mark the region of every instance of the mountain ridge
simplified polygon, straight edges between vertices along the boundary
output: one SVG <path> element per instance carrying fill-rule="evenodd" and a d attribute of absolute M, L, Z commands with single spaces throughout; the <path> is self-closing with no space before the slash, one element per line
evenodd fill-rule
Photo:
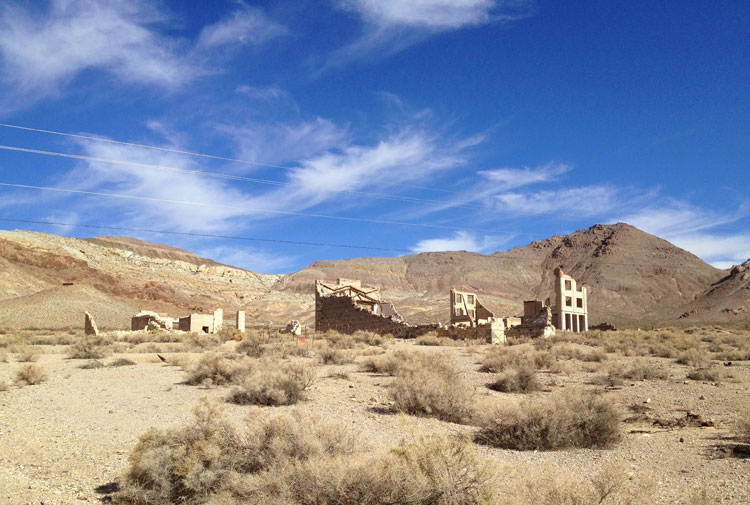
<path fill-rule="evenodd" d="M 715 269 L 687 251 L 625 223 L 599 224 L 564 235 L 558 235 L 487 255 L 463 251 L 431 252 L 394 257 L 363 257 L 338 260 L 319 260 L 291 274 L 262 274 L 223 264 L 180 249 L 127 237 L 102 236 L 82 239 L 25 231 L 0 231 L 0 325 L 56 326 L 66 308 L 58 299 L 62 283 L 87 286 L 70 299 L 70 310 L 79 310 L 88 298 L 105 308 L 110 300 L 114 313 L 100 316 L 104 326 L 125 327 L 131 314 L 142 308 L 177 314 L 223 307 L 228 315 L 241 308 L 247 311 L 249 321 L 283 324 L 292 318 L 311 323 L 314 309 L 313 283 L 316 279 L 359 278 L 364 284 L 380 287 L 384 297 L 394 302 L 406 319 L 412 323 L 446 322 L 449 316 L 447 298 L 450 287 L 474 291 L 498 315 L 520 315 L 524 299 L 544 299 L 552 294 L 553 269 L 559 266 L 588 287 L 591 323 L 609 321 L 621 324 L 659 324 L 679 321 L 681 316 L 688 321 L 734 321 L 748 316 L 741 307 L 750 307 L 750 289 L 744 289 L 748 267 L 733 271 Z M 11 315 L 27 302 L 38 316 L 33 323 Z M 51 316 L 41 316 L 49 307 L 54 309 Z"/>

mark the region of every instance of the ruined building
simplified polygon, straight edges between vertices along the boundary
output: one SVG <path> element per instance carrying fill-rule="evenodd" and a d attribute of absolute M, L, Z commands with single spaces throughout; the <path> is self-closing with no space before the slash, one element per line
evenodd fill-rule
<path fill-rule="evenodd" d="M 539 300 L 524 301 L 524 311 L 523 324 L 517 330 L 518 334 L 529 336 L 548 336 L 554 333 L 554 329 L 580 332 L 588 330 L 587 292 L 585 287 L 577 285 L 576 280 L 567 275 L 559 267 L 555 269 L 555 302 L 553 306 L 550 302 L 550 297 L 543 302 Z"/>
<path fill-rule="evenodd" d="M 380 292 L 378 288 L 362 287 L 361 281 L 339 278 L 335 283 L 326 281 L 317 280 L 315 285 L 316 293 L 315 332 L 324 332 L 328 330 L 334 330 L 344 333 L 353 333 L 359 330 L 374 331 L 380 333 L 401 333 L 404 327 L 408 326 L 396 311 L 392 303 L 380 299 Z"/>
<path fill-rule="evenodd" d="M 474 293 L 467 292 L 450 289 L 451 316 L 450 323 L 455 326 L 462 326 L 475 327 L 482 324 L 487 324 L 495 315 L 482 305 Z"/>
<path fill-rule="evenodd" d="M 567 275 L 558 267 L 554 272 L 556 276 L 555 283 L 555 304 L 552 308 L 552 321 L 555 327 L 561 330 L 566 330 L 576 332 L 588 331 L 587 291 L 585 286 L 577 286 L 576 280 Z"/>
<path fill-rule="evenodd" d="M 169 331 L 177 329 L 181 331 L 211 334 L 218 333 L 222 330 L 224 321 L 223 309 L 219 308 L 212 314 L 203 314 L 193 313 L 183 317 L 175 318 L 166 316 L 162 316 L 155 312 L 149 311 L 142 311 L 131 317 L 131 331 L 165 330 Z M 245 333 L 245 311 L 238 311 L 235 319 L 236 327 L 241 333 Z"/>

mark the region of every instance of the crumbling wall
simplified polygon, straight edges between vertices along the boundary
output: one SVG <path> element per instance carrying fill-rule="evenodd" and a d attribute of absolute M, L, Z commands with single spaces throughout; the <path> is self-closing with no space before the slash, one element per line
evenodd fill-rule
<path fill-rule="evenodd" d="M 541 310 L 533 317 L 524 317 L 522 324 L 510 327 L 505 332 L 508 337 L 546 338 L 555 334 L 555 328 L 552 323 L 553 319 L 551 307 L 547 306 L 543 306 Z"/>
<path fill-rule="evenodd" d="M 99 336 L 99 332 L 98 328 L 92 316 L 87 312 L 85 312 L 84 331 L 85 335 Z"/>
<path fill-rule="evenodd" d="M 350 334 L 360 330 L 365 331 L 372 331 L 383 334 L 390 333 L 395 335 L 408 326 L 401 322 L 395 321 L 389 317 L 374 314 L 368 310 L 357 307 L 354 300 L 346 296 L 321 296 L 316 298 L 316 309 L 315 328 L 316 332 L 322 332 L 333 330 L 343 333 Z"/>

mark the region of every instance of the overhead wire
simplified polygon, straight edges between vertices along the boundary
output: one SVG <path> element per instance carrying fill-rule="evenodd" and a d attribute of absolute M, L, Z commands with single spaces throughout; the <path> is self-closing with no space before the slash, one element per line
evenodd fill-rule
<path fill-rule="evenodd" d="M 492 233 L 503 233 L 499 230 L 492 230 L 419 223 L 415 223 L 358 217 L 329 215 L 255 208 L 222 204 L 218 203 L 195 202 L 182 200 L 175 200 L 133 195 L 92 191 L 24 184 L 0 182 L 0 187 L 9 187 L 21 189 L 29 189 L 95 196 L 175 204 L 204 207 L 211 207 L 248 212 L 254 212 L 301 217 L 371 223 L 385 225 L 391 225 L 459 231 L 470 231 Z"/>
<path fill-rule="evenodd" d="M 58 152 L 4 145 L 0 144 L 0 149 L 9 151 L 58 157 L 135 167 L 167 171 L 232 180 L 278 186 L 294 186 L 293 182 L 271 180 L 237 175 L 158 165 L 129 161 Z M 451 208 L 455 207 L 482 210 L 487 207 L 454 203 L 442 200 L 435 200 L 412 197 L 348 190 L 338 190 L 332 189 L 327 192 L 338 193 L 414 203 L 425 203 L 450 206 Z"/>
<path fill-rule="evenodd" d="M 0 123 L 0 127 L 8 128 L 67 137 L 101 142 L 173 153 L 198 157 L 263 167 L 287 170 L 295 170 L 300 167 L 294 167 L 264 163 L 191 151 L 150 145 L 92 136 L 77 134 L 10 124 L 6 123 Z M 461 192 L 439 188 L 405 184 L 400 184 L 400 186 L 416 189 L 426 190 L 446 193 L 461 194 Z"/>

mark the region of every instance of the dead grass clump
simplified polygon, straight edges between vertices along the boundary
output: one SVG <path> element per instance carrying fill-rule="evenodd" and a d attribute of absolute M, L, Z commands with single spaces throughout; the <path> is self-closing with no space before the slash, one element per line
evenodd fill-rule
<path fill-rule="evenodd" d="M 101 336 L 97 337 L 93 336 L 86 336 L 80 338 L 68 348 L 68 357 L 72 359 L 100 359 L 110 354 L 112 341 L 108 338 Z"/>
<path fill-rule="evenodd" d="M 266 474 L 260 492 L 265 496 L 256 503 L 266 502 L 281 485 L 283 497 L 274 503 L 309 505 L 385 505 L 398 504 L 421 505 L 479 505 L 497 503 L 493 482 L 496 477 L 493 466 L 479 460 L 472 446 L 463 439 L 439 437 L 429 438 L 424 437 L 410 443 L 403 443 L 390 451 L 354 459 L 336 458 L 309 459 L 296 466 L 287 466 L 283 475 Z"/>
<path fill-rule="evenodd" d="M 252 374 L 247 376 L 241 384 L 231 392 L 227 400 L 232 403 L 247 405 L 277 406 L 295 404 L 304 398 L 305 390 L 312 385 L 316 374 L 314 368 L 308 365 L 299 363 L 288 363 L 280 365 L 276 362 L 266 361 L 255 367 Z"/>
<path fill-rule="evenodd" d="M 567 344 L 558 345 L 550 350 L 556 358 L 571 359 L 576 359 L 585 362 L 602 362 L 608 358 L 607 354 L 604 348 L 598 347 L 590 347 L 582 344 L 570 343 L 565 343 Z"/>
<path fill-rule="evenodd" d="M 669 372 L 656 364 L 643 359 L 636 361 L 631 368 L 624 372 L 623 376 L 628 379 L 633 380 L 652 380 L 659 379 L 661 380 L 669 378 Z"/>
<path fill-rule="evenodd" d="M 41 353 L 36 347 L 30 345 L 23 344 L 15 346 L 14 350 L 17 354 L 16 358 L 18 362 L 33 362 L 37 361 Z"/>
<path fill-rule="evenodd" d="M 620 439 L 620 430 L 621 414 L 610 399 L 587 391 L 575 390 L 565 392 L 537 401 L 522 401 L 516 405 L 501 405 L 483 421 L 481 429 L 476 436 L 477 442 L 496 447 L 519 450 L 557 450 L 571 447 L 586 448 L 598 448 L 609 447 Z"/>
<path fill-rule="evenodd" d="M 195 332 L 189 332 L 183 336 L 183 342 L 187 347 L 197 351 L 203 351 L 214 348 L 221 345 L 222 341 L 218 334 L 207 334 L 203 333 L 199 334 Z"/>
<path fill-rule="evenodd" d="M 537 377 L 536 371 L 528 368 L 509 368 L 499 375 L 493 382 L 488 385 L 488 388 L 496 391 L 510 393 L 528 393 L 540 390 L 541 385 Z"/>
<path fill-rule="evenodd" d="M 354 362 L 354 356 L 351 351 L 332 348 L 326 345 L 321 348 L 318 352 L 318 357 L 323 364 L 343 365 Z"/>
<path fill-rule="evenodd" d="M 20 386 L 29 385 L 36 385 L 45 382 L 48 378 L 47 373 L 39 365 L 33 364 L 25 364 L 16 373 L 16 384 Z"/>
<path fill-rule="evenodd" d="M 186 383 L 192 385 L 215 385 L 236 384 L 241 382 L 242 378 L 250 372 L 250 365 L 247 361 L 229 359 L 217 353 L 209 353 L 202 356 L 196 363 L 189 367 Z"/>
<path fill-rule="evenodd" d="M 382 355 L 368 357 L 361 362 L 360 367 L 362 371 L 372 373 L 387 375 L 395 375 L 396 371 L 401 363 L 400 354 L 390 352 Z"/>
<path fill-rule="evenodd" d="M 129 359 L 125 358 L 119 358 L 106 365 L 109 367 L 113 367 L 132 366 L 137 364 L 133 361 Z"/>
<path fill-rule="evenodd" d="M 553 362 L 553 357 L 548 351 L 537 351 L 533 347 L 526 345 L 521 345 L 514 347 L 499 346 L 491 348 L 487 353 L 481 363 L 480 371 L 484 372 L 495 373 L 501 372 L 507 368 L 528 368 L 532 369 L 549 368 Z"/>
<path fill-rule="evenodd" d="M 440 355 L 416 353 L 403 360 L 396 370 L 396 378 L 389 388 L 389 396 L 394 403 L 395 408 L 402 412 L 413 415 L 433 417 L 449 422 L 464 423 L 471 419 L 474 414 L 473 404 L 474 390 L 446 358 Z"/>
<path fill-rule="evenodd" d="M 103 368 L 105 365 L 101 361 L 97 360 L 91 360 L 78 367 L 81 369 L 94 369 Z"/>
<path fill-rule="evenodd" d="M 280 358 L 299 357 L 310 357 L 310 344 L 284 343 L 274 348 L 273 353 L 276 356 Z"/>
<path fill-rule="evenodd" d="M 237 344 L 235 348 L 236 352 L 246 355 L 253 358 L 257 358 L 261 357 L 264 353 L 264 349 L 260 340 L 260 339 L 248 336 Z"/>
<path fill-rule="evenodd" d="M 745 443 L 750 444 L 750 407 L 744 409 L 744 411 L 740 413 L 739 419 L 735 426 L 735 431 L 738 437 L 741 441 Z"/>
<path fill-rule="evenodd" d="M 696 368 L 708 368 L 711 364 L 711 355 L 708 351 L 696 348 L 691 348 L 681 353 L 680 353 L 677 359 L 677 363 L 690 366 Z"/>
<path fill-rule="evenodd" d="M 263 421 L 250 420 L 246 433 L 232 426 L 217 409 L 204 400 L 195 410 L 193 422 L 184 427 L 163 431 L 153 429 L 143 435 L 130 456 L 130 464 L 121 481 L 121 490 L 113 497 L 116 503 L 138 505 L 258 504 L 285 505 L 386 505 L 399 504 L 422 505 L 486 505 L 496 502 L 492 484 L 496 476 L 493 466 L 479 460 L 471 445 L 464 439 L 439 437 L 419 439 L 410 443 L 405 442 L 392 450 L 373 454 L 360 449 L 362 443 L 340 424 L 335 425 L 308 419 L 303 420 L 285 416 Z"/>
<path fill-rule="evenodd" d="M 697 368 L 690 371 L 686 374 L 687 379 L 699 381 L 718 382 L 724 379 L 725 375 L 723 370 L 716 368 Z"/>

